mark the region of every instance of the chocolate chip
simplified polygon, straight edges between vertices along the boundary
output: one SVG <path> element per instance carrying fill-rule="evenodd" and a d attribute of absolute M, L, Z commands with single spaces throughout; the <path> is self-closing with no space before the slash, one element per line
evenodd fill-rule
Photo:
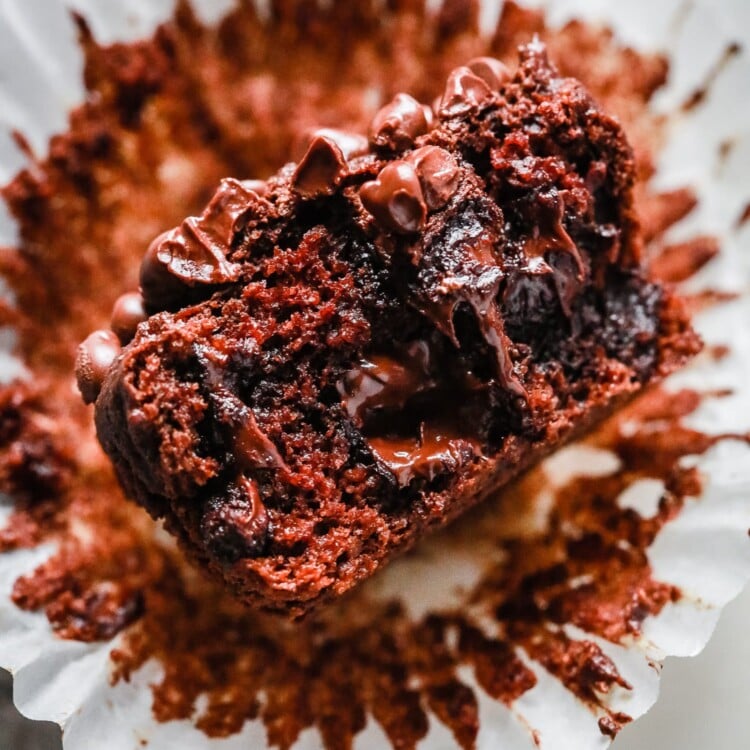
<path fill-rule="evenodd" d="M 206 238 L 222 246 L 223 252 L 228 252 L 236 235 L 243 227 L 247 216 L 253 213 L 260 197 L 268 192 L 268 184 L 259 180 L 241 181 L 231 178 L 224 178 L 219 187 L 201 215 L 197 220 L 192 220 L 202 233 L 201 242 Z"/>
<path fill-rule="evenodd" d="M 91 334 L 79 345 L 75 363 L 75 373 L 79 390 L 86 404 L 93 403 L 99 395 L 103 382 L 110 367 L 120 352 L 121 348 L 120 343 L 115 333 L 109 330 L 97 330 Z"/>
<path fill-rule="evenodd" d="M 512 77 L 510 69 L 502 62 L 496 58 L 488 57 L 478 57 L 469 61 L 465 66 L 473 73 L 484 81 L 492 90 L 496 91 Z"/>
<path fill-rule="evenodd" d="M 181 226 L 164 233 L 152 242 L 142 261 L 140 272 L 140 285 L 146 309 L 151 312 L 176 309 L 211 293 L 212 287 L 233 282 L 239 278 L 241 267 L 227 260 L 226 255 L 230 250 L 237 234 L 262 199 L 259 192 L 267 190 L 265 183 L 258 181 L 243 182 L 229 178 L 224 179 L 201 215 L 187 218 Z"/>
<path fill-rule="evenodd" d="M 266 196 L 269 192 L 269 187 L 267 182 L 263 180 L 253 179 L 246 180 L 243 180 L 239 183 L 246 189 L 262 197 Z"/>
<path fill-rule="evenodd" d="M 336 142 L 328 137 L 319 135 L 314 137 L 307 151 L 298 165 L 292 177 L 291 186 L 298 194 L 306 198 L 312 198 L 332 194 L 346 172 L 346 161 L 342 150 Z"/>
<path fill-rule="evenodd" d="M 367 138 L 361 134 L 330 128 L 319 128 L 309 133 L 309 138 L 322 137 L 335 143 L 341 151 L 345 159 L 349 159 L 366 154 L 369 149 L 369 144 Z"/>
<path fill-rule="evenodd" d="M 145 303 L 152 312 L 175 307 L 185 298 L 187 291 L 184 283 L 175 277 L 167 268 L 172 256 L 168 248 L 171 239 L 175 244 L 179 241 L 179 229 L 173 229 L 159 236 L 152 242 L 142 260 L 140 268 L 140 286 Z"/>
<path fill-rule="evenodd" d="M 492 91 L 485 81 L 474 73 L 467 67 L 460 67 L 453 70 L 449 76 L 444 93 L 439 106 L 438 115 L 442 118 L 447 118 L 464 115 L 473 109 L 477 109 L 490 101 L 493 95 Z"/>
<path fill-rule="evenodd" d="M 120 296 L 114 304 L 111 319 L 111 327 L 123 345 L 128 343 L 134 337 L 138 325 L 148 319 L 148 315 L 145 310 L 144 302 L 140 292 L 130 292 Z"/>
<path fill-rule="evenodd" d="M 435 121 L 435 118 L 433 108 L 426 104 L 422 106 L 427 124 L 428 131 L 432 129 Z"/>
<path fill-rule="evenodd" d="M 190 217 L 179 227 L 166 232 L 155 239 L 144 256 L 140 270 L 140 284 L 145 306 L 150 311 L 174 309 L 198 297 L 192 290 L 216 286 L 237 281 L 241 267 L 227 261 L 219 240 L 201 224 L 201 219 Z"/>
<path fill-rule="evenodd" d="M 423 191 L 425 202 L 430 210 L 437 210 L 446 204 L 457 189 L 460 177 L 459 167 L 453 155 L 444 149 L 436 146 L 426 146 L 415 150 L 406 156 L 404 160 L 413 165 L 420 182 Z"/>
<path fill-rule="evenodd" d="M 211 388 L 211 399 L 216 418 L 228 428 L 235 462 L 239 471 L 262 469 L 287 469 L 286 465 L 274 443 L 260 427 L 252 410 L 235 395 L 223 382 L 215 365 L 214 355 L 218 356 L 220 362 L 223 358 L 222 354 L 216 350 L 205 346 L 199 346 L 196 351 L 199 362 L 204 366 L 204 378 Z"/>
<path fill-rule="evenodd" d="M 400 234 L 416 233 L 423 227 L 426 216 L 426 207 L 421 187 L 414 167 L 405 161 L 399 160 L 389 164 L 381 171 L 376 179 L 362 185 L 360 192 L 361 201 L 366 210 L 384 227 Z"/>
<path fill-rule="evenodd" d="M 370 128 L 370 141 L 374 146 L 398 151 L 410 148 L 418 136 L 428 132 L 430 125 L 431 111 L 407 94 L 399 93 L 391 102 L 380 109 L 373 119 Z"/>
<path fill-rule="evenodd" d="M 243 476 L 223 494 L 208 501 L 201 522 L 201 533 L 208 549 L 222 562 L 232 563 L 242 558 L 252 557 L 262 554 L 268 536 L 269 526 L 268 513 L 262 501 L 256 483 Z"/>

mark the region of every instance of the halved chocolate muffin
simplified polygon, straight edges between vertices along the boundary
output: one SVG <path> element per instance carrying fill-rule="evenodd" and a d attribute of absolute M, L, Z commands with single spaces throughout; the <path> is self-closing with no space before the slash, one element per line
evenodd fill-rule
<path fill-rule="evenodd" d="M 654 380 L 679 367 L 700 345 L 672 291 L 650 280 L 641 266 L 641 241 L 632 201 L 634 166 L 630 148 L 618 123 L 599 110 L 579 82 L 558 76 L 538 42 L 523 48 L 517 72 L 490 58 L 476 59 L 453 71 L 435 111 L 402 93 L 376 115 L 368 138 L 328 129 L 316 132 L 301 162 L 289 165 L 265 183 L 225 179 L 204 212 L 153 241 L 142 263 L 140 293 L 120 298 L 113 313 L 113 332 L 96 331 L 79 350 L 78 380 L 85 399 L 96 402 L 97 432 L 127 493 L 176 535 L 189 554 L 249 604 L 299 615 L 352 587 L 434 527 L 446 523 Z"/>

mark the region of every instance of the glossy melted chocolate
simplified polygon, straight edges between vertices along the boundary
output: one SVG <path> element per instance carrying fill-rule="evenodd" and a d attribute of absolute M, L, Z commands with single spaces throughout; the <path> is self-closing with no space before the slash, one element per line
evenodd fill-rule
<path fill-rule="evenodd" d="M 447 389 L 440 381 L 447 374 L 435 361 L 427 341 L 414 341 L 395 355 L 373 355 L 345 375 L 339 387 L 347 411 L 365 433 L 375 456 L 394 476 L 401 487 L 407 486 L 416 478 L 432 480 L 441 473 L 453 470 L 481 454 L 481 445 L 469 432 L 462 436 L 456 424 L 445 420 L 440 425 L 435 421 L 436 415 L 461 411 L 466 402 L 465 384 L 456 383 L 454 388 Z M 406 425 L 407 434 L 398 434 L 397 424 Z"/>

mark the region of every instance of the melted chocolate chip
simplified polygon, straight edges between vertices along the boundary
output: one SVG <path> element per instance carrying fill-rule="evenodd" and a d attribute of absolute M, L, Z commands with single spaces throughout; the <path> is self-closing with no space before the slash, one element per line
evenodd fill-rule
<path fill-rule="evenodd" d="M 485 340 L 495 353 L 498 381 L 511 393 L 525 400 L 527 396 L 526 390 L 513 370 L 513 363 L 510 353 L 510 340 L 506 334 L 504 320 L 494 299 L 489 305 L 483 300 L 479 302 L 469 301 L 474 308 L 481 332 Z"/>
<path fill-rule="evenodd" d="M 139 292 L 130 292 L 120 296 L 114 304 L 111 319 L 111 327 L 123 345 L 128 343 L 134 337 L 138 325 L 148 319 L 144 304 L 143 298 Z"/>
<path fill-rule="evenodd" d="M 554 190 L 547 193 L 541 193 L 537 195 L 536 219 L 537 225 L 524 244 L 524 252 L 528 258 L 541 258 L 554 251 L 571 255 L 579 269 L 583 272 L 583 262 L 578 248 L 564 226 L 565 208 L 564 202 L 558 191 Z"/>
<path fill-rule="evenodd" d="M 469 70 L 484 81 L 492 90 L 496 91 L 512 77 L 510 69 L 502 62 L 495 58 L 485 56 L 472 59 L 465 65 Z"/>
<path fill-rule="evenodd" d="M 460 349 L 460 342 L 456 334 L 453 319 L 459 302 L 466 302 L 473 311 L 482 336 L 495 354 L 497 380 L 506 389 L 514 395 L 526 399 L 527 393 L 514 371 L 510 350 L 511 342 L 505 331 L 505 324 L 494 297 L 482 292 L 468 288 L 461 291 L 460 296 L 439 301 L 429 301 L 419 308 L 435 325 L 443 333 L 451 340 L 456 347 Z M 450 279 L 457 284 L 462 284 L 461 279 Z"/>
<path fill-rule="evenodd" d="M 419 439 L 380 437 L 370 439 L 369 444 L 375 455 L 393 474 L 401 487 L 407 486 L 413 479 L 419 477 L 430 481 L 443 472 L 454 471 L 477 455 L 481 454 L 480 446 L 475 440 L 457 435 L 452 430 L 423 426 Z"/>
<path fill-rule="evenodd" d="M 146 310 L 155 311 L 177 308 L 211 291 L 212 287 L 234 282 L 239 278 L 240 266 L 229 262 L 226 257 L 237 233 L 241 230 L 246 217 L 253 212 L 261 199 L 258 189 L 263 190 L 264 183 L 250 180 L 250 185 L 231 178 L 222 180 L 218 189 L 200 217 L 189 217 L 180 226 L 164 233 L 153 241 L 143 259 L 140 271 L 140 283 Z"/>
<path fill-rule="evenodd" d="M 90 404 L 97 399 L 108 370 L 120 352 L 120 343 L 114 332 L 107 330 L 98 330 L 91 334 L 79 345 L 75 365 L 75 371 L 78 387 L 85 403 Z"/>
<path fill-rule="evenodd" d="M 227 261 L 222 248 L 201 226 L 198 219 L 192 217 L 183 222 L 183 226 L 167 231 L 152 242 L 143 259 L 140 270 L 140 285 L 146 308 L 150 311 L 155 311 L 178 308 L 195 297 L 191 290 L 221 285 L 235 281 L 239 278 L 240 267 Z"/>
<path fill-rule="evenodd" d="M 267 181 L 256 179 L 249 179 L 240 181 L 243 188 L 256 194 L 260 197 L 265 197 L 269 192 L 269 187 Z"/>
<path fill-rule="evenodd" d="M 426 146 L 415 150 L 406 156 L 405 160 L 414 166 L 422 188 L 426 204 L 430 210 L 436 210 L 444 206 L 450 199 L 457 189 L 460 177 L 459 167 L 454 157 L 446 150 L 436 146 Z"/>
<path fill-rule="evenodd" d="M 330 128 L 319 128 L 309 133 L 308 141 L 317 137 L 322 137 L 336 144 L 341 151 L 345 159 L 349 159 L 366 154 L 369 149 L 369 144 L 367 138 L 361 134 Z"/>
<path fill-rule="evenodd" d="M 285 465 L 275 445 L 259 427 L 252 411 L 245 406 L 241 411 L 240 420 L 235 429 L 234 440 L 234 456 L 238 466 L 251 469 L 264 468 L 279 468 Z"/>
<path fill-rule="evenodd" d="M 225 178 L 200 217 L 193 222 L 210 240 L 219 243 L 221 250 L 226 253 L 230 249 L 236 235 L 243 228 L 245 219 L 255 211 L 259 198 L 268 193 L 268 185 L 264 181 L 258 180 L 239 181 L 232 178 Z"/>
<path fill-rule="evenodd" d="M 360 190 L 360 197 L 365 208 L 382 226 L 400 234 L 417 233 L 424 225 L 427 209 L 419 180 L 414 167 L 405 161 L 399 160 L 388 164 L 379 174 L 375 180 L 365 183 Z"/>
<path fill-rule="evenodd" d="M 224 379 L 228 359 L 225 353 L 215 348 L 200 343 L 194 348 L 197 358 L 203 369 L 203 376 L 210 389 L 210 397 L 217 420 L 223 425 L 228 435 L 227 441 L 231 446 L 234 462 L 239 471 L 263 469 L 287 469 L 286 465 L 274 444 L 258 424 L 252 409 L 239 398 L 226 384 Z"/>
<path fill-rule="evenodd" d="M 477 109 L 488 103 L 492 99 L 493 93 L 491 89 L 484 80 L 467 67 L 460 67 L 453 70 L 448 79 L 444 93 L 439 105 L 438 114 L 441 118 L 449 118 L 464 115 L 473 109 Z"/>
<path fill-rule="evenodd" d="M 363 421 L 374 410 L 384 408 L 402 408 L 412 396 L 434 386 L 434 380 L 429 376 L 430 354 L 428 344 L 422 340 L 409 345 L 402 356 L 372 355 L 346 374 L 339 388 L 344 400 L 345 407 L 350 416 Z"/>
<path fill-rule="evenodd" d="M 564 202 L 557 190 L 537 197 L 537 218 L 535 230 L 524 244 L 524 252 L 527 257 L 527 266 L 538 266 L 534 272 L 538 274 L 546 270 L 552 272 L 562 310 L 567 317 L 571 317 L 573 303 L 583 281 L 584 263 L 577 246 L 564 226 Z"/>
<path fill-rule="evenodd" d="M 401 151 L 411 147 L 418 136 L 428 132 L 430 126 L 431 112 L 411 96 L 399 92 L 392 101 L 379 110 L 373 119 L 370 128 L 370 140 L 373 145 L 380 148 L 386 148 L 396 151 Z"/>
<path fill-rule="evenodd" d="M 307 151 L 298 165 L 292 177 L 291 186 L 300 195 L 305 198 L 314 198 L 332 194 L 346 172 L 346 160 L 342 150 L 336 141 L 329 137 L 317 135 L 313 139 Z"/>
<path fill-rule="evenodd" d="M 261 499 L 257 485 L 242 475 L 226 494 L 218 498 L 213 498 L 208 502 L 201 521 L 201 533 L 209 550 L 222 562 L 232 563 L 243 558 L 256 556 L 262 553 L 267 539 L 269 528 L 268 513 Z"/>

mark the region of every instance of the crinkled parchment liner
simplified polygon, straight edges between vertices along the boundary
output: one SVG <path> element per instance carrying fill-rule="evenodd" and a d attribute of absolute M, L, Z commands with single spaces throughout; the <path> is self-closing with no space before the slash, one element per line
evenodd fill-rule
<path fill-rule="evenodd" d="M 747 432 L 750 427 L 750 251 L 750 224 L 736 225 L 749 194 L 744 165 L 750 162 L 750 109 L 739 101 L 750 77 L 750 51 L 746 49 L 716 76 L 701 107 L 681 113 L 678 106 L 707 77 L 729 41 L 750 41 L 750 13 L 744 0 L 715 5 L 711 2 L 555 0 L 547 16 L 553 25 L 572 17 L 606 21 L 627 44 L 665 50 L 671 61 L 670 85 L 657 96 L 654 106 L 671 115 L 667 145 L 661 156 L 657 181 L 661 188 L 691 184 L 700 195 L 700 207 L 671 233 L 672 238 L 710 232 L 722 239 L 722 255 L 688 283 L 691 291 L 707 286 L 739 292 L 738 299 L 702 312 L 695 323 L 709 344 L 731 344 L 731 354 L 719 363 L 703 358 L 668 381 L 667 388 L 732 389 L 730 397 L 707 400 L 687 421 L 705 433 Z M 677 518 L 666 526 L 648 552 L 656 580 L 679 585 L 684 597 L 644 623 L 642 637 L 619 646 L 594 638 L 634 689 L 614 689 L 602 699 L 608 707 L 637 719 L 656 701 L 661 664 L 666 655 L 695 655 L 706 643 L 722 609 L 750 579 L 750 445 L 727 439 L 694 461 L 704 478 L 702 497 L 689 501 Z M 158 677 L 160 665 L 150 662 L 126 682 L 110 685 L 109 643 L 86 644 L 54 638 L 44 615 L 19 611 L 8 598 L 14 581 L 50 555 L 50 545 L 0 556 L 0 663 L 15 673 L 15 703 L 27 717 L 57 721 L 64 727 L 66 748 L 134 748 L 144 741 L 159 749 L 193 747 L 252 748 L 265 746 L 265 729 L 260 721 L 248 722 L 241 733 L 224 740 L 210 740 L 186 720 L 158 724 L 152 717 L 149 684 Z M 43 18 L 38 4 L 10 0 L 0 5 L 3 24 L 0 69 L 18 71 L 21 59 L 25 73 L 3 78 L 0 91 L 2 125 L 21 129 L 41 153 L 51 132 L 64 128 L 67 109 L 81 99 L 80 64 L 64 3 L 45 3 Z M 539 682 L 510 707 L 494 702 L 479 687 L 469 669 L 460 675 L 479 698 L 479 748 L 567 748 L 583 749 L 604 747 L 611 741 L 600 732 L 595 714 L 539 666 L 528 661 Z M 445 555 L 430 540 L 413 555 L 395 563 L 372 583 L 373 593 L 384 596 L 400 595 L 417 614 L 456 605 L 458 590 L 470 588 L 484 570 L 480 554 L 464 548 Z M 147 33 L 170 12 L 170 1 L 118 3 L 82 1 L 73 3 L 90 19 L 99 39 L 131 38 Z M 547 461 L 546 470 L 552 482 L 584 472 L 594 458 L 587 449 L 571 445 Z M 660 489 L 646 482 L 629 490 L 627 502 L 647 515 Z M 0 138 L 0 179 L 6 180 L 21 164 L 4 132 Z M 454 747 L 450 733 L 435 721 L 420 748 Z M 358 748 L 382 748 L 386 740 L 373 720 L 354 742 Z M 315 730 L 306 730 L 295 747 L 318 748 L 321 741 Z M 205 15 L 219 15 L 228 2 L 195 2 Z M 485 22 L 491 27 L 500 5 L 491 2 L 485 5 Z M 0 217 L 0 239 L 12 238 L 12 225 Z M 17 364 L 3 360 L 3 373 L 17 372 Z M 722 156 L 721 143 L 731 144 L 728 158 Z M 0 523 L 10 509 L 0 505 Z M 606 459 L 599 470 L 608 472 Z"/>

